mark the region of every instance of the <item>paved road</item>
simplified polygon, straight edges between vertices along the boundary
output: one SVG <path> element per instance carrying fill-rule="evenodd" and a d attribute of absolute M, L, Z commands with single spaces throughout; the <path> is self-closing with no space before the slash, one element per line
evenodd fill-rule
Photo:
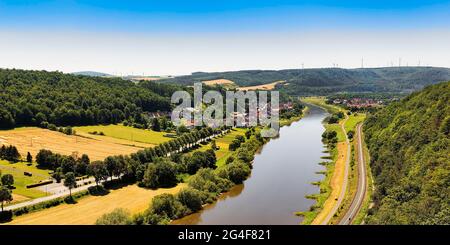
<path fill-rule="evenodd" d="M 12 210 L 36 204 L 54 199 L 61 197 L 68 196 L 69 194 L 69 189 L 63 185 L 62 180 L 61 183 L 54 183 L 49 185 L 53 185 L 52 187 L 52 191 L 48 190 L 49 193 L 53 192 L 53 194 L 48 196 L 38 198 L 23 202 L 7 206 L 3 209 L 8 210 Z M 93 182 L 90 184 L 82 185 L 82 186 L 72 189 L 72 194 L 82 191 L 86 190 L 90 187 L 95 185 L 94 177 L 89 179 L 77 181 L 78 184 L 91 180 Z M 111 178 L 108 178 L 108 180 L 111 180 Z M 112 178 L 117 179 L 117 177 Z"/>
<path fill-rule="evenodd" d="M 347 150 L 346 161 L 345 159 L 344 176 L 343 185 L 342 185 L 340 194 L 336 203 L 332 210 L 326 217 L 321 224 L 321 225 L 325 225 L 329 224 L 330 221 L 341 205 L 342 202 L 345 196 L 345 195 L 347 188 L 350 163 L 351 147 L 349 140 L 347 136 L 347 133 L 345 129 L 345 124 L 349 117 L 345 112 L 344 114 L 346 118 L 342 123 L 341 126 L 342 131 L 343 131 L 346 138 Z"/>
<path fill-rule="evenodd" d="M 367 190 L 367 181 L 366 168 L 363 149 L 362 138 L 362 124 L 358 124 L 357 128 L 358 142 L 358 177 L 359 175 L 358 182 L 357 191 L 349 209 L 342 219 L 339 223 L 341 225 L 350 225 L 360 210 Z"/>

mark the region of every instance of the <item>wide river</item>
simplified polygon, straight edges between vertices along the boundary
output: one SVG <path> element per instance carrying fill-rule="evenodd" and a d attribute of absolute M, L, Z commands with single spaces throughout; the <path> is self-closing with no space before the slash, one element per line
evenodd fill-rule
<path fill-rule="evenodd" d="M 306 199 L 305 195 L 319 192 L 319 188 L 310 183 L 319 180 L 324 177 L 315 172 L 321 171 L 325 168 L 318 164 L 325 155 L 321 135 L 325 131 L 321 121 L 328 115 L 323 109 L 315 106 L 309 106 L 309 112 L 299 121 L 281 128 L 279 138 L 269 141 L 255 157 L 251 176 L 241 185 L 236 186 L 227 193 L 222 195 L 215 203 L 206 207 L 200 212 L 185 217 L 173 222 L 173 224 L 199 224 L 203 225 L 216 224 L 297 224 L 301 223 L 301 218 L 295 215 L 295 211 L 304 211 L 314 204 L 314 200 Z"/>

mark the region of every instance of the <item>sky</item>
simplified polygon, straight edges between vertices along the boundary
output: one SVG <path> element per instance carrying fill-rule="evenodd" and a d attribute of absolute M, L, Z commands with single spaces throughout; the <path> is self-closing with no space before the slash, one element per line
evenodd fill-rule
<path fill-rule="evenodd" d="M 55 70 L 70 72 L 91 70 L 118 75 L 132 74 L 137 75 L 180 75 L 200 71 L 224 71 L 254 69 L 278 69 L 332 67 L 350 68 L 419 65 L 450 67 L 450 1 L 432 0 L 387 1 L 311 0 L 295 1 L 291 0 L 225 1 L 186 0 L 182 1 L 162 0 L 139 1 L 135 0 L 124 1 L 104 0 L 91 1 L 9 0 L 0 0 L 0 67 L 39 70 Z"/>

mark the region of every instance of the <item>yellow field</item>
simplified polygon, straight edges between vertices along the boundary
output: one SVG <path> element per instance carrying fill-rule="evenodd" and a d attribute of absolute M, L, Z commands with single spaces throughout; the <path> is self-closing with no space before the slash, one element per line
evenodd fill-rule
<path fill-rule="evenodd" d="M 332 190 L 330 195 L 325 202 L 321 211 L 316 217 L 311 224 L 321 224 L 326 217 L 332 210 L 336 204 L 339 196 L 341 192 L 344 179 L 345 167 L 345 163 L 347 156 L 347 146 L 346 142 L 339 142 L 337 145 L 338 154 L 337 159 L 335 163 L 334 170 L 332 177 L 329 184 Z"/>
<path fill-rule="evenodd" d="M 91 138 L 102 139 L 106 136 L 120 140 L 124 140 L 126 141 L 121 143 L 131 144 L 135 146 L 150 147 L 170 140 L 171 138 L 163 136 L 167 134 L 166 132 L 158 132 L 150 130 L 139 129 L 131 127 L 120 125 L 97 125 L 95 126 L 89 126 L 75 127 L 77 134 L 83 135 Z M 94 131 L 103 132 L 105 136 L 95 135 L 89 133 Z M 145 144 L 138 144 L 143 143 Z"/>
<path fill-rule="evenodd" d="M 123 208 L 128 210 L 133 214 L 142 212 L 148 208 L 153 197 L 165 193 L 175 194 L 187 185 L 182 183 L 172 188 L 160 188 L 156 190 L 152 190 L 141 188 L 136 185 L 132 185 L 113 190 L 107 196 L 88 196 L 79 200 L 77 204 L 64 204 L 37 212 L 17 217 L 11 222 L 6 224 L 29 225 L 85 225 L 94 224 L 98 218 L 104 214 L 112 212 L 115 208 Z"/>
<path fill-rule="evenodd" d="M 234 85 L 234 82 L 230 80 L 224 79 L 216 79 L 214 80 L 202 81 L 202 83 L 209 86 L 216 85 L 224 85 L 228 84 L 230 85 Z"/>
<path fill-rule="evenodd" d="M 87 154 L 91 160 L 102 160 L 108 156 L 122 154 L 128 154 L 136 152 L 144 146 L 137 146 L 133 142 L 127 141 L 117 141 L 116 139 L 109 137 L 102 137 L 96 138 L 71 135 L 66 135 L 59 132 L 33 127 L 25 127 L 12 130 L 0 131 L 0 144 L 15 145 L 24 159 L 28 151 L 34 156 L 42 149 L 47 149 L 59 154 L 70 155 L 75 154 L 79 156 L 82 154 Z"/>
<path fill-rule="evenodd" d="M 286 82 L 284 81 L 276 81 L 271 83 L 259 85 L 254 86 L 240 87 L 239 86 L 238 90 L 243 91 L 261 90 L 273 90 L 277 84 Z"/>

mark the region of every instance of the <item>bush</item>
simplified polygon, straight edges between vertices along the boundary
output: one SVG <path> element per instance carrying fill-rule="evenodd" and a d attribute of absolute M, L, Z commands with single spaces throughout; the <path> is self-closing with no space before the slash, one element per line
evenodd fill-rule
<path fill-rule="evenodd" d="M 181 204 L 187 207 L 191 212 L 195 212 L 201 209 L 202 207 L 202 196 L 200 192 L 200 191 L 191 188 L 187 188 L 180 191 L 177 195 L 177 199 L 179 200 Z"/>
<path fill-rule="evenodd" d="M 96 222 L 96 225 L 128 225 L 132 223 L 131 217 L 128 211 L 125 210 L 121 208 L 117 208 L 110 213 L 105 214 L 100 217 Z"/>
<path fill-rule="evenodd" d="M 235 161 L 227 166 L 228 170 L 229 179 L 234 183 L 236 184 L 240 184 L 246 179 L 247 179 L 251 172 L 249 165 L 240 161 Z"/>
<path fill-rule="evenodd" d="M 8 222 L 12 220 L 13 214 L 13 212 L 8 210 L 9 211 L 0 211 L 0 223 Z"/>
<path fill-rule="evenodd" d="M 163 217 L 165 216 L 169 218 L 170 219 L 176 219 L 182 217 L 189 212 L 188 211 L 187 209 L 174 195 L 170 194 L 162 194 L 157 196 L 156 196 L 152 199 L 151 212 L 153 214 L 159 215 Z"/>

